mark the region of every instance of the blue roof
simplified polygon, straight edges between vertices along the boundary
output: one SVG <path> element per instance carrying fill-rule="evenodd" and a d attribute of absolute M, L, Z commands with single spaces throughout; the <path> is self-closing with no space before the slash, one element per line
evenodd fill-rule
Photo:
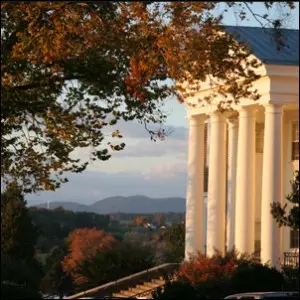
<path fill-rule="evenodd" d="M 283 38 L 284 46 L 278 50 L 274 37 L 275 29 L 271 28 L 252 27 L 236 26 L 224 26 L 224 30 L 229 33 L 236 33 L 240 36 L 236 39 L 239 41 L 246 41 L 249 47 L 253 52 L 254 55 L 262 61 L 267 64 L 288 65 L 292 65 L 299 66 L 299 30 L 291 29 L 280 29 Z"/>

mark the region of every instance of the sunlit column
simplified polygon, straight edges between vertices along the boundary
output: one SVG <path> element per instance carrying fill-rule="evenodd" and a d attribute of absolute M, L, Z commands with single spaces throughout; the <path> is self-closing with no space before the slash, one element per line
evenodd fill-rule
<path fill-rule="evenodd" d="M 198 251 L 204 253 L 203 233 L 204 227 L 203 211 L 204 209 L 204 135 L 204 122 L 207 116 L 203 115 L 191 116 L 189 120 L 189 135 L 188 158 L 188 175 L 187 186 L 186 209 L 186 222 L 185 245 L 185 260 L 187 260 Z"/>
<path fill-rule="evenodd" d="M 227 180 L 227 238 L 227 250 L 232 250 L 234 246 L 235 220 L 235 202 L 236 180 L 236 173 L 237 151 L 238 127 L 238 120 L 235 118 L 227 118 L 228 130 L 228 157 Z"/>
<path fill-rule="evenodd" d="M 270 212 L 270 205 L 275 202 L 281 202 L 282 192 L 282 113 L 282 105 L 276 105 L 270 104 L 265 107 L 265 123 L 264 142 L 263 165 L 262 188 L 262 199 L 261 222 L 261 261 L 265 263 L 269 262 L 272 266 L 279 267 L 280 247 L 280 235 L 279 228 L 272 216 Z"/>
<path fill-rule="evenodd" d="M 226 195 L 226 163 L 225 156 L 226 146 L 225 142 L 226 134 L 226 120 L 224 115 L 218 112 L 216 112 L 212 114 L 211 113 L 210 122 L 209 169 L 208 191 L 207 214 L 207 255 L 209 256 L 214 255 L 215 249 L 224 254 L 225 249 L 225 235 Z"/>
<path fill-rule="evenodd" d="M 255 152 L 255 108 L 250 106 L 244 107 L 239 111 L 238 148 L 237 152 L 236 197 L 235 222 L 235 246 L 238 252 L 251 254 L 254 252 L 255 234 Z"/>

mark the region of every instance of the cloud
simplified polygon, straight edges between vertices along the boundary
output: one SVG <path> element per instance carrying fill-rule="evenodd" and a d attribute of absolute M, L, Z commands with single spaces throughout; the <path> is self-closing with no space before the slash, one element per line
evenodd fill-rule
<path fill-rule="evenodd" d="M 146 179 L 149 180 L 153 180 L 154 178 L 169 179 L 176 178 L 177 176 L 181 176 L 182 173 L 186 174 L 186 172 L 187 164 L 183 162 L 182 163 L 168 164 L 159 164 L 155 165 L 151 168 L 149 172 L 145 172 L 144 174 Z"/>
<path fill-rule="evenodd" d="M 29 195 L 26 197 L 29 205 L 34 205 L 47 202 L 47 201 L 54 202 L 70 201 L 88 205 L 107 197 L 119 195 L 123 196 L 140 195 L 157 198 L 162 197 L 185 197 L 186 177 L 186 173 L 178 167 L 175 167 L 176 171 L 172 176 L 158 176 L 159 171 L 159 167 L 154 167 L 153 170 L 148 173 L 130 172 L 112 173 L 96 172 L 86 172 L 82 174 L 70 174 L 68 177 L 70 182 L 63 185 L 60 189 L 55 192 L 43 192 L 33 195 Z M 170 174 L 171 170 L 170 168 L 165 174 Z"/>
<path fill-rule="evenodd" d="M 149 140 L 140 140 L 135 144 L 130 144 L 122 151 L 115 153 L 116 157 L 125 157 L 123 156 L 132 157 L 153 157 L 169 155 L 181 155 L 187 151 L 187 144 L 188 146 L 187 140 L 177 140 L 167 139 L 163 141 L 154 142 Z"/>
<path fill-rule="evenodd" d="M 175 126 L 167 126 L 165 130 L 171 130 L 171 133 L 163 141 L 159 140 L 155 142 L 150 139 L 150 135 L 142 125 L 131 121 L 131 122 L 120 121 L 119 126 L 112 126 L 104 130 L 105 138 L 103 141 L 103 149 L 106 148 L 112 156 L 109 160 L 109 165 L 112 160 L 120 158 L 127 157 L 135 158 L 150 157 L 173 156 L 177 158 L 181 157 L 185 158 L 184 154 L 187 151 L 188 129 L 182 126 L 177 127 Z M 72 154 L 72 158 L 90 162 L 91 155 L 94 150 L 91 146 L 84 148 L 76 148 Z M 120 151 L 111 151 L 108 141 L 114 145 L 125 143 L 125 148 Z M 111 137 L 111 133 L 117 129 L 119 129 L 120 134 L 124 137 L 120 139 Z M 104 167 L 101 162 L 98 161 L 94 163 L 93 169 L 102 170 L 96 167 L 98 166 Z M 155 126 L 150 129 L 154 130 L 160 127 Z"/>

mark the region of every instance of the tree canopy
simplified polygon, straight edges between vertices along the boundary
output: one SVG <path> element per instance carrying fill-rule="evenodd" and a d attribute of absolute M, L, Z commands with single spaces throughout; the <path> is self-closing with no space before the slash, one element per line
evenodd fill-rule
<path fill-rule="evenodd" d="M 164 238 L 163 238 L 166 242 L 165 250 L 165 254 L 167 261 L 176 262 L 182 262 L 184 258 L 185 236 L 185 224 L 186 223 L 182 222 L 177 224 L 173 224 L 170 228 L 168 228 L 164 235 Z"/>
<path fill-rule="evenodd" d="M 85 283 L 82 287 L 86 288 L 90 288 L 116 280 L 150 268 L 155 265 L 155 254 L 152 248 L 148 246 L 134 245 L 135 244 L 120 242 L 114 248 L 104 251 L 100 251 L 93 257 L 89 260 L 84 261 L 78 266 L 77 272 L 87 279 Z"/>
<path fill-rule="evenodd" d="M 164 100 L 173 95 L 182 101 L 179 91 L 183 93 L 183 88 L 175 85 L 183 82 L 196 83 L 195 89 L 210 76 L 225 83 L 218 91 L 225 96 L 221 106 L 226 108 L 243 97 L 256 99 L 260 96 L 250 91 L 251 83 L 258 78 L 254 70 L 259 65 L 255 59 L 249 60 L 249 51 L 245 44 L 237 44 L 232 36 L 220 34 L 223 11 L 217 14 L 214 10 L 218 2 L 153 2 L 149 1 L 131 2 L 47 2 L 1 2 L 1 177 L 6 185 L 14 181 L 21 185 L 26 193 L 41 190 L 54 190 L 67 180 L 63 172 L 82 172 L 92 160 L 108 160 L 112 152 L 121 150 L 125 147 L 120 130 L 110 128 L 120 120 L 137 120 L 147 127 L 151 123 L 162 123 L 166 116 L 162 107 Z M 241 22 L 249 14 L 278 28 L 281 24 L 280 20 L 272 20 L 266 15 L 261 16 L 250 8 L 251 2 L 224 2 L 228 9 L 236 9 Z M 78 148 L 89 149 L 90 157 L 86 160 L 75 155 Z M 148 129 L 154 139 L 163 135 L 161 130 L 155 132 Z M 278 4 L 293 9 L 294 3 L 289 1 Z M 275 2 L 264 2 L 267 9 L 271 9 Z M 211 101 L 207 98 L 200 101 Z"/>
<path fill-rule="evenodd" d="M 97 253 L 105 251 L 115 246 L 116 241 L 110 233 L 106 233 L 102 230 L 91 229 L 85 228 L 81 228 L 75 230 L 69 234 L 68 239 L 69 244 L 68 253 L 64 258 L 62 265 L 64 271 L 71 275 L 75 283 L 79 285 L 86 282 L 86 278 L 77 272 L 78 267 L 82 264 L 87 260 L 91 260 Z"/>
<path fill-rule="evenodd" d="M 53 247 L 58 246 L 62 246 L 65 242 L 65 240 L 69 234 L 73 231 L 78 228 L 94 228 L 100 230 L 107 230 L 109 226 L 110 216 L 108 215 L 100 215 L 95 213 L 81 212 L 74 212 L 66 210 L 61 209 L 57 209 L 51 210 L 40 208 L 34 207 L 30 207 L 29 212 L 31 216 L 33 221 L 38 229 L 39 236 L 36 244 L 37 250 L 42 253 L 46 253 L 50 251 Z"/>

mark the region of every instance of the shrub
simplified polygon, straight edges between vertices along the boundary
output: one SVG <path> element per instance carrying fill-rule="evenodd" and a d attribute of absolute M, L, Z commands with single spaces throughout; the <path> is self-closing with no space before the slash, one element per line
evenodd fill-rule
<path fill-rule="evenodd" d="M 155 291 L 152 294 L 152 298 L 155 299 L 196 299 L 197 297 L 196 289 L 191 285 L 189 283 L 180 281 L 170 282 L 170 281 L 165 284 L 163 292 L 161 288 L 159 288 Z"/>
<path fill-rule="evenodd" d="M 269 266 L 258 263 L 244 263 L 237 267 L 231 278 L 231 288 L 234 293 L 251 292 L 262 292 L 275 291 L 281 290 L 284 284 L 284 280 L 283 276 L 281 272 L 274 268 L 270 268 Z"/>
<path fill-rule="evenodd" d="M 233 271 L 235 266 L 235 262 L 233 258 L 228 261 L 218 261 L 215 257 L 209 258 L 201 254 L 197 254 L 199 255 L 194 257 L 190 261 L 183 264 L 180 268 L 178 273 L 179 277 L 185 281 L 189 281 L 192 285 L 196 285 L 205 281 L 218 278 L 220 279 L 224 277 L 229 277 Z"/>
<path fill-rule="evenodd" d="M 234 250 L 227 253 L 223 256 L 218 253 L 211 257 L 206 257 L 199 253 L 188 262 L 184 263 L 180 268 L 178 272 L 176 281 L 168 281 L 163 291 L 158 291 L 153 294 L 154 299 L 166 299 L 177 298 L 181 296 L 184 298 L 205 299 L 218 299 L 223 298 L 230 294 L 255 291 L 262 291 L 281 290 L 284 284 L 284 277 L 282 273 L 277 270 L 266 265 L 263 265 L 251 256 L 244 255 L 240 255 Z"/>
<path fill-rule="evenodd" d="M 282 273 L 284 277 L 285 282 L 284 285 L 284 290 L 288 290 L 299 291 L 299 266 L 295 267 L 285 267 L 282 269 Z"/>

